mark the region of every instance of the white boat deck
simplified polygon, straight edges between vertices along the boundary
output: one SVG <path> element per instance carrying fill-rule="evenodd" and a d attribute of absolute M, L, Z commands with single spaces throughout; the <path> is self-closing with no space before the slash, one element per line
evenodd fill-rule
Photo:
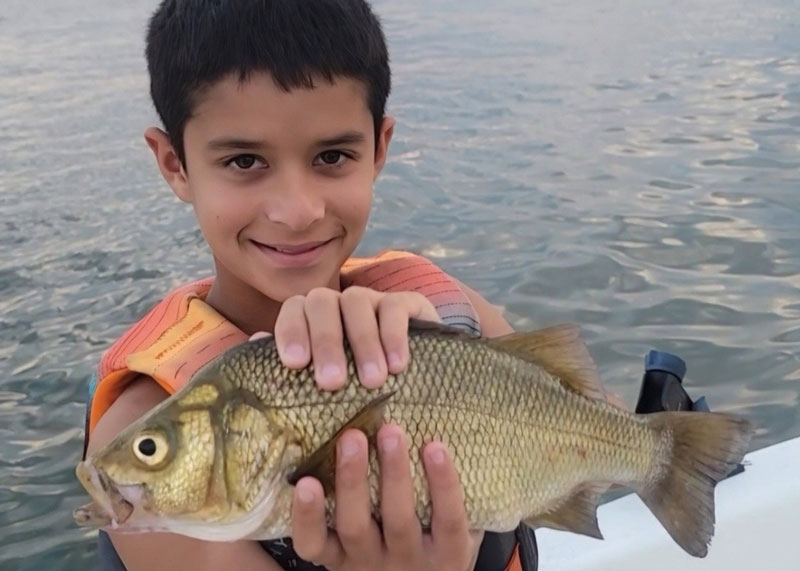
<path fill-rule="evenodd" d="M 598 511 L 599 526 L 606 540 L 601 541 L 571 533 L 543 529 L 537 530 L 540 571 L 737 571 L 741 570 L 800 571 L 800 437 L 749 454 L 745 459 L 745 472 L 722 482 L 716 488 L 716 530 L 707 557 L 702 559 L 689 556 L 674 542 L 640 499 L 632 494 L 601 506 Z"/>

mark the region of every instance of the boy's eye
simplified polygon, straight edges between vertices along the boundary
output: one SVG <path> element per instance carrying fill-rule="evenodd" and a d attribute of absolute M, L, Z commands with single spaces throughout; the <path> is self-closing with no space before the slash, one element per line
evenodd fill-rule
<path fill-rule="evenodd" d="M 325 151 L 319 154 L 318 158 L 321 163 L 325 165 L 330 166 L 338 165 L 344 162 L 347 157 L 344 152 L 333 150 L 328 150 L 330 151 Z"/>
<path fill-rule="evenodd" d="M 241 154 L 243 155 L 238 155 L 232 158 L 226 162 L 226 166 L 234 165 L 238 170 L 249 170 L 256 166 L 256 162 L 264 162 L 254 155 L 250 154 Z"/>

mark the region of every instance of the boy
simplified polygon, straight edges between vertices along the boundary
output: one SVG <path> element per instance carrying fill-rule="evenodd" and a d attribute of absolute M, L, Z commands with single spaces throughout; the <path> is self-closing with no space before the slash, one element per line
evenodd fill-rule
<path fill-rule="evenodd" d="M 274 334 L 283 362 L 296 369 L 313 362 L 319 386 L 334 391 L 345 383 L 344 338 L 353 346 L 360 383 L 376 388 L 408 363 L 407 325 L 410 318 L 442 320 L 491 337 L 509 333 L 511 328 L 491 304 L 422 258 L 396 253 L 360 262 L 348 260 L 365 231 L 374 182 L 385 162 L 395 120 L 383 114 L 391 80 L 382 30 L 364 0 L 164 0 L 152 17 L 146 41 L 152 99 L 166 129 L 149 128 L 144 135 L 166 182 L 181 200 L 191 205 L 215 259 L 215 278 L 177 289 L 112 347 L 102 361 L 90 410 L 87 433 L 89 454 L 107 444 L 118 432 L 185 384 L 188 374 L 224 349 L 262 330 Z M 361 432 L 346 432 L 338 442 L 335 530 L 326 529 L 321 485 L 309 477 L 297 483 L 292 509 L 294 541 L 213 543 L 170 534 L 101 535 L 100 552 L 105 568 L 192 570 L 225 568 L 263 570 L 314 568 L 314 564 L 330 569 L 475 569 L 505 569 L 510 557 L 521 558 L 514 534 L 484 534 L 468 531 L 459 480 L 443 443 L 427 444 L 423 456 L 434 509 L 432 529 L 424 534 L 414 513 L 407 441 L 398 426 L 384 426 L 377 437 L 381 471 L 381 527 L 370 516 L 367 482 L 367 440 Z M 168 333 L 178 340 L 156 354 L 154 348 Z M 176 358 L 183 365 L 169 368 Z"/>

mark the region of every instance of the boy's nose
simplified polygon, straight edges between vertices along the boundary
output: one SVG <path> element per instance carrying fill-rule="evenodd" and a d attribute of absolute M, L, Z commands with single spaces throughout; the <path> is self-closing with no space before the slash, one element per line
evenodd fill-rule
<path fill-rule="evenodd" d="M 287 226 L 293 231 L 303 231 L 325 216 L 325 202 L 321 192 L 316 192 L 312 186 L 303 176 L 283 177 L 279 188 L 274 188 L 269 192 L 269 196 L 264 207 L 268 219 L 272 222 Z"/>

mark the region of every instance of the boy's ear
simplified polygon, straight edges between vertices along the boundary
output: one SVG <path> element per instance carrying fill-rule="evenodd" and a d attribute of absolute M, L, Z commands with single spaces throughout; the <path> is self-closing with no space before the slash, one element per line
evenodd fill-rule
<path fill-rule="evenodd" d="M 374 180 L 377 178 L 385 164 L 387 157 L 389 144 L 393 134 L 393 130 L 396 122 L 394 118 L 389 116 L 385 116 L 382 122 L 377 141 L 374 160 Z"/>
<path fill-rule="evenodd" d="M 162 129 L 151 127 L 145 131 L 144 136 L 147 143 L 154 155 L 161 173 L 163 177 L 178 198 L 184 202 L 191 203 L 191 194 L 189 188 L 187 174 L 173 147 L 167 134 Z"/>

